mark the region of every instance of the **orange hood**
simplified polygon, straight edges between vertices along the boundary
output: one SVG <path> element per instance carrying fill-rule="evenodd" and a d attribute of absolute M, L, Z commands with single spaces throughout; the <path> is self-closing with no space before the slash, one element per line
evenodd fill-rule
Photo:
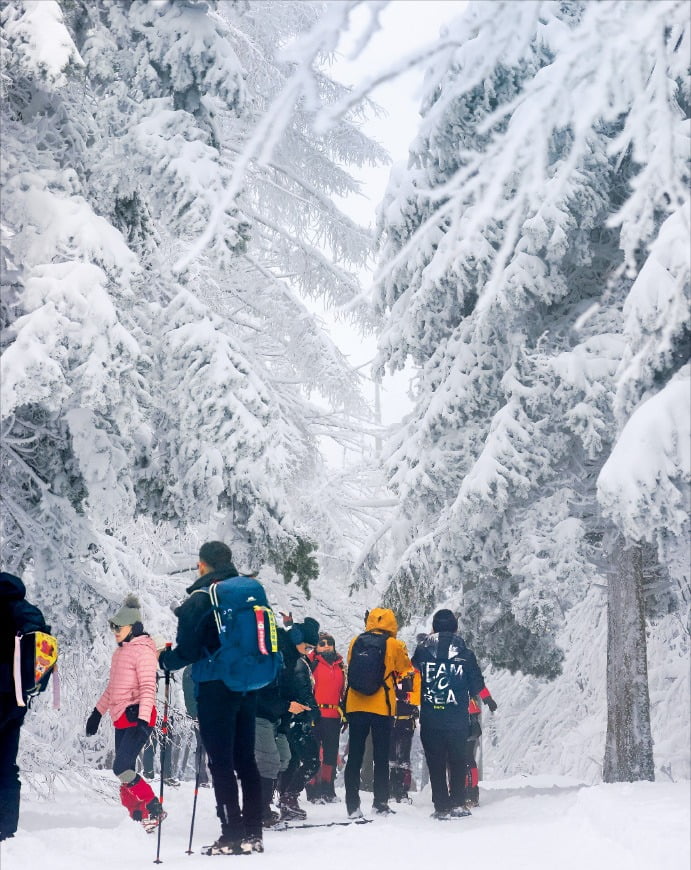
<path fill-rule="evenodd" d="M 396 619 L 392 610 L 383 608 L 374 608 L 369 614 L 366 623 L 366 630 L 383 630 L 388 632 L 395 637 L 397 633 L 398 627 Z"/>

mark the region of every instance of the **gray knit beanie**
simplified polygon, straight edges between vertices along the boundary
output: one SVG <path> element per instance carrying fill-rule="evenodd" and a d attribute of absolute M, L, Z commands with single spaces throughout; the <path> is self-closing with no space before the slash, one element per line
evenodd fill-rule
<path fill-rule="evenodd" d="M 133 594 L 129 594 L 125 599 L 123 605 L 118 611 L 110 620 L 112 624 L 120 626 L 133 625 L 138 622 L 142 622 L 141 611 L 141 607 L 139 599 Z"/>

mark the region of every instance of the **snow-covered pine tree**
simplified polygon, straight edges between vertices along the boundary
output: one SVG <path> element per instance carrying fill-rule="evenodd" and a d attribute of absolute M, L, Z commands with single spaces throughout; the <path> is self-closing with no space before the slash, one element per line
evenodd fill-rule
<path fill-rule="evenodd" d="M 461 605 L 471 645 L 498 665 L 546 676 L 557 674 L 562 654 L 552 640 L 561 616 L 599 574 L 621 571 L 621 547 L 611 547 L 612 537 L 628 531 L 612 497 L 605 518 L 598 502 L 597 478 L 616 438 L 614 394 L 618 383 L 620 408 L 634 392 L 618 368 L 648 355 L 644 373 L 635 365 L 639 385 L 666 378 L 689 357 L 678 317 L 666 333 L 646 315 L 646 333 L 653 332 L 658 346 L 631 350 L 627 297 L 641 262 L 666 216 L 681 210 L 688 198 L 687 69 L 689 23 L 683 3 L 472 3 L 445 35 L 446 49 L 428 72 L 420 132 L 406 170 L 394 178 L 381 210 L 382 256 L 376 304 L 388 316 L 381 336 L 380 366 L 400 367 L 408 357 L 418 364 L 416 409 L 394 440 L 389 459 L 390 481 L 401 496 L 400 520 L 406 528 L 387 597 L 409 619 L 421 618 L 439 601 Z M 609 709 L 619 706 L 623 686 L 635 678 L 643 688 L 627 711 L 628 760 L 613 770 L 612 779 L 648 778 L 652 768 L 645 661 L 645 633 L 635 602 L 643 599 L 634 586 L 625 603 L 632 614 L 614 613 L 616 623 L 638 651 L 633 661 L 622 646 L 611 647 L 610 658 L 633 667 L 609 685 Z M 659 541 L 664 510 L 679 514 L 689 488 L 682 450 L 676 448 L 666 466 L 671 482 L 659 517 L 651 516 L 645 539 Z M 689 553 L 679 520 L 658 555 L 667 569 L 672 551 Z M 689 287 L 682 268 L 675 275 L 675 311 Z M 682 428 L 677 418 L 669 435 L 674 445 Z M 629 471 L 627 484 L 639 491 Z"/>
<path fill-rule="evenodd" d="M 656 594 L 673 595 L 687 612 L 691 604 L 691 573 L 688 548 L 691 510 L 691 347 L 689 329 L 689 289 L 691 285 L 691 266 L 688 251 L 691 224 L 688 200 L 664 221 L 624 305 L 625 352 L 618 371 L 615 407 L 619 437 L 597 480 L 599 501 L 621 531 L 616 543 L 619 563 L 608 579 L 609 615 L 608 682 L 620 687 L 608 709 L 608 726 L 603 776 L 606 781 L 654 779 L 651 745 L 643 770 L 637 744 L 641 726 L 631 729 L 645 710 L 645 698 L 639 697 L 647 684 L 645 649 L 645 573 L 652 552 L 666 568 L 663 576 L 655 575 Z"/>
<path fill-rule="evenodd" d="M 351 438 L 351 415 L 366 415 L 356 376 L 300 299 L 301 293 L 342 304 L 358 293 L 356 271 L 368 256 L 368 236 L 331 205 L 329 196 L 357 188 L 346 167 L 385 158 L 382 150 L 359 133 L 357 112 L 324 137 L 313 134 L 306 105 L 286 117 L 286 134 L 270 160 L 246 173 L 243 189 L 215 224 L 214 238 L 179 271 L 172 264 L 191 252 L 203 232 L 264 109 L 295 66 L 276 59 L 279 47 L 317 24 L 324 7 L 313 3 L 121 2 L 14 2 L 2 5 L 3 244 L 2 367 L 3 568 L 28 575 L 32 593 L 63 641 L 65 696 L 72 699 L 49 745 L 71 746 L 111 650 L 102 629 L 127 590 L 138 589 L 151 629 L 171 627 L 165 571 L 177 566 L 169 550 L 189 554 L 198 533 L 224 534 L 243 568 L 268 562 L 306 588 L 316 569 L 314 547 L 337 539 L 338 524 L 355 531 L 363 519 L 335 498 L 327 511 L 313 511 L 312 499 L 324 496 L 325 476 L 318 437 Z M 344 570 L 358 562 L 361 544 L 352 540 L 337 553 Z M 343 90 L 321 75 L 322 99 L 333 99 Z"/>

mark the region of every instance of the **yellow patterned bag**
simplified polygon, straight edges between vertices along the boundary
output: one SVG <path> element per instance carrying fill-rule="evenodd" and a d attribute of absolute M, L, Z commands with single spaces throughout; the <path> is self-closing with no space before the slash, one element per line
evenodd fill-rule
<path fill-rule="evenodd" d="M 59 682 L 57 670 L 58 643 L 56 638 L 46 632 L 34 631 L 22 635 L 17 633 L 15 640 L 13 671 L 16 701 L 19 706 L 27 706 L 27 702 L 42 692 L 47 688 L 50 678 L 54 673 L 53 688 L 53 700 L 55 708 L 59 706 Z"/>

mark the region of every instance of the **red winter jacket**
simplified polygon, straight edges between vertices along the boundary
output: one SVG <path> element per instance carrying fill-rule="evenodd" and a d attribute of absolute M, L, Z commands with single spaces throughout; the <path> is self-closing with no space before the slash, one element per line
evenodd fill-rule
<path fill-rule="evenodd" d="M 326 661 L 322 655 L 312 652 L 310 658 L 314 681 L 314 694 L 323 718 L 340 718 L 341 714 L 339 709 L 342 705 L 345 688 L 345 677 L 343 659 L 339 654 L 333 663 Z"/>

